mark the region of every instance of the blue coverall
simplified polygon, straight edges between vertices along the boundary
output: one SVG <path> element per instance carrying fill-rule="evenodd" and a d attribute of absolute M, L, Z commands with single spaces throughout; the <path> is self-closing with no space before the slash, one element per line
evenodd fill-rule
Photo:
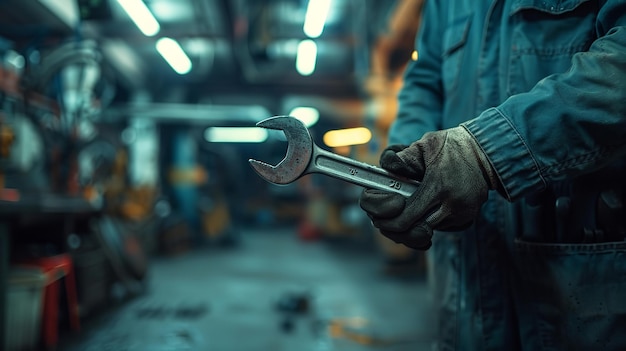
<path fill-rule="evenodd" d="M 623 239 L 626 214 L 619 204 L 626 201 L 626 38 L 626 0 L 428 0 L 425 4 L 421 26 L 416 41 L 419 58 L 408 65 L 399 99 L 399 113 L 389 133 L 389 144 L 409 144 L 428 132 L 464 124 L 488 156 L 502 184 L 501 191 L 492 193 L 471 229 L 453 233 L 435 232 L 431 251 L 439 308 L 439 350 L 626 350 L 626 244 Z"/>

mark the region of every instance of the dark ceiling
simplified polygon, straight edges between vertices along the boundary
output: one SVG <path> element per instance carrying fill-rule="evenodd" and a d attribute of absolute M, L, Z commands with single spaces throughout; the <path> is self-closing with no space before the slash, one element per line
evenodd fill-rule
<path fill-rule="evenodd" d="M 117 87 L 116 101 L 131 100 L 136 92 L 142 92 L 154 102 L 220 104 L 261 104 L 277 110 L 284 99 L 320 97 L 335 99 L 364 99 L 363 81 L 369 73 L 371 49 L 375 39 L 387 28 L 389 17 L 397 1 L 389 0 L 332 0 L 323 34 L 316 40 L 318 51 L 316 70 L 309 76 L 299 75 L 295 67 L 295 45 L 306 36 L 302 30 L 308 0 L 148 0 L 144 1 L 160 24 L 161 29 L 157 35 L 150 37 L 143 35 L 124 12 L 116 0 L 0 0 L 0 36 L 12 40 L 16 49 L 26 55 L 30 52 L 49 49 L 77 38 L 95 40 L 114 73 Z M 192 71 L 186 75 L 177 75 L 155 50 L 156 39 L 170 36 L 178 41 L 194 63 Z"/>

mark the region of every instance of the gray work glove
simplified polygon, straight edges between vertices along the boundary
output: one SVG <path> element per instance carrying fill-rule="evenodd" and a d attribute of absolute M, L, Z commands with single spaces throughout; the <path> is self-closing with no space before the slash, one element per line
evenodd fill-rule
<path fill-rule="evenodd" d="M 393 173 L 423 182 L 408 199 L 401 195 L 378 190 L 368 189 L 363 192 L 360 199 L 360 207 L 366 211 L 372 222 L 383 234 L 394 241 L 415 249 L 425 250 L 430 247 L 433 230 L 459 230 L 469 226 L 478 214 L 482 204 L 486 201 L 489 189 L 496 189 L 499 183 L 496 174 L 485 155 L 471 134 L 461 126 L 450 129 L 427 133 L 419 140 L 407 147 L 396 145 L 391 146 L 384 150 L 380 159 L 381 167 Z"/>

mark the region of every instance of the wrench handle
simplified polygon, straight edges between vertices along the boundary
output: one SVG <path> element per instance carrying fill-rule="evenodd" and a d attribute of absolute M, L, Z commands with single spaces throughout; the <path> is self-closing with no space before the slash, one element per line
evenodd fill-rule
<path fill-rule="evenodd" d="M 367 188 L 393 192 L 408 197 L 413 194 L 420 184 L 418 181 L 398 176 L 391 173 L 381 168 L 327 151 L 316 146 L 314 151 L 312 161 L 307 173 L 320 173 Z"/>

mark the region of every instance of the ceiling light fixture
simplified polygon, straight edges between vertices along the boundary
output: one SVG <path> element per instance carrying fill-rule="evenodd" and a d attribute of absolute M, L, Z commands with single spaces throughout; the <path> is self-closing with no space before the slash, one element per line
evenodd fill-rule
<path fill-rule="evenodd" d="M 364 127 L 359 127 L 355 128 L 352 128 L 336 130 L 332 130 L 325 133 L 323 137 L 323 140 L 326 145 L 330 147 L 336 147 L 365 144 L 370 141 L 372 137 L 372 134 L 370 130 Z"/>
<path fill-rule="evenodd" d="M 316 43 L 312 40 L 302 40 L 298 45 L 296 57 L 296 68 L 299 74 L 306 76 L 310 75 L 314 72 L 316 64 L 317 54 L 317 47 Z"/>
<path fill-rule="evenodd" d="M 178 42 L 170 38 L 165 37 L 158 40 L 156 44 L 156 47 L 158 51 L 168 63 L 177 73 L 182 75 L 186 74 L 191 71 L 192 65 L 191 61 L 185 53 L 182 48 L 178 43 Z"/>
<path fill-rule="evenodd" d="M 204 135 L 206 141 L 211 142 L 241 143 L 257 143 L 264 142 L 268 137 L 268 130 L 256 127 L 210 127 L 205 130 Z"/>
<path fill-rule="evenodd" d="M 73 28 L 78 24 L 79 18 L 79 9 L 78 5 L 81 1 L 69 0 L 39 0 L 39 2 L 43 4 L 51 11 L 59 17 L 64 23 Z"/>
<path fill-rule="evenodd" d="M 160 25 L 142 0 L 117 0 L 121 6 L 144 35 L 149 36 L 154 36 L 160 31 Z"/>
<path fill-rule="evenodd" d="M 316 108 L 310 107 L 296 107 L 290 111 L 289 116 L 295 117 L 297 119 L 303 122 L 307 126 L 305 127 L 310 127 L 317 123 L 319 119 L 319 112 Z"/>
<path fill-rule="evenodd" d="M 306 13 L 305 18 L 303 29 L 305 34 L 311 38 L 317 38 L 322 34 L 330 7 L 331 0 L 309 0 Z"/>

